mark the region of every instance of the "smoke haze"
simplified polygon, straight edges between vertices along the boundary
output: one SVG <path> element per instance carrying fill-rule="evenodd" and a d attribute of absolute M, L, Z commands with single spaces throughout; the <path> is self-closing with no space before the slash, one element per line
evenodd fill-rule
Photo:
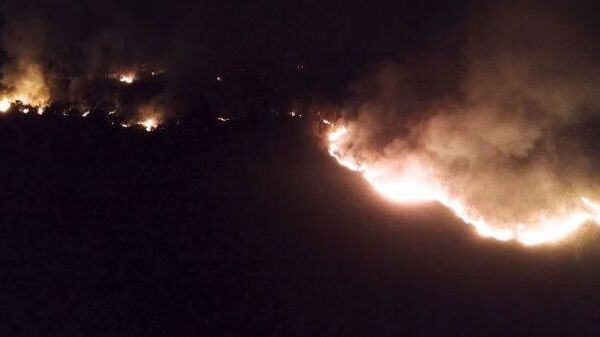
<path fill-rule="evenodd" d="M 352 158 L 358 162 L 377 167 L 380 174 L 393 180 L 405 174 L 417 162 L 420 179 L 443 187 L 444 192 L 468 206 L 470 217 L 484 220 L 494 228 L 524 236 L 531 231 L 556 231 L 576 212 L 587 212 L 581 198 L 600 199 L 598 148 L 598 138 L 591 130 L 600 123 L 600 76 L 597 51 L 588 47 L 593 38 L 581 27 L 561 18 L 567 17 L 564 9 L 493 5 L 472 10 L 470 18 L 460 74 L 446 81 L 450 84 L 459 83 L 456 87 L 448 86 L 443 95 L 432 95 L 419 89 L 439 86 L 439 78 L 419 78 L 418 70 L 409 66 L 387 65 L 380 68 L 376 74 L 354 85 L 355 98 L 345 105 L 345 119 L 350 135 L 339 153 Z"/>

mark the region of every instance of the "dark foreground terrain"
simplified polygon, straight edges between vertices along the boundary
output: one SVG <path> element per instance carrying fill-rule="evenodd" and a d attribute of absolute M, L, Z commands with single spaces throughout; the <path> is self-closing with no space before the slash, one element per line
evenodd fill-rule
<path fill-rule="evenodd" d="M 320 148 L 305 122 L 285 120 L 252 125 L 241 123 L 199 126 L 178 126 L 148 134 L 141 130 L 115 128 L 74 119 L 39 119 L 0 115 L 0 251 L 0 327 L 2 336 L 470 336 L 562 335 L 567 336 L 597 336 L 600 328 L 600 238 L 595 229 L 586 229 L 564 245 L 531 249 L 481 239 L 440 207 L 433 205 L 409 208 L 392 205 L 376 197 L 358 177 L 337 166 Z"/>

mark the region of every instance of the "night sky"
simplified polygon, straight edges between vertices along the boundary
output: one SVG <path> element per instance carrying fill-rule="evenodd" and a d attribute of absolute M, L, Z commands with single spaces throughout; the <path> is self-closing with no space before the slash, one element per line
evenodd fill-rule
<path fill-rule="evenodd" d="M 541 2 L 530 7 L 517 2 L 439 1 L 130 1 L 5 0 L 0 6 L 1 68 L 4 77 L 24 62 L 38 65 L 45 77 L 51 101 L 45 115 L 0 113 L 0 334 L 6 336 L 596 336 L 600 334 L 600 230 L 590 223 L 558 243 L 530 247 L 481 237 L 449 210 L 436 203 L 402 205 L 386 200 L 355 172 L 344 169 L 326 152 L 322 119 L 351 118 L 369 125 L 370 146 L 376 150 L 410 132 L 408 125 L 428 119 L 437 107 L 474 107 L 476 102 L 494 99 L 498 106 L 515 107 L 472 84 L 475 78 L 485 89 L 503 83 L 518 89 L 504 93 L 534 111 L 555 110 L 531 98 L 556 93 L 550 105 L 575 102 L 577 114 L 527 119 L 522 124 L 544 131 L 555 128 L 535 146 L 554 150 L 544 159 L 595 186 L 600 152 L 600 89 L 598 2 Z M 140 106 L 160 106 L 162 125 L 154 132 L 118 124 L 133 121 Z M 161 72 L 128 86 L 108 79 L 107 74 L 131 69 Z M 526 80 L 497 68 L 505 64 L 530 71 Z M 504 75 L 503 82 L 488 81 L 488 73 Z M 11 90 L 11 82 L 0 82 L 0 94 Z M 519 164 L 528 160 L 515 155 L 510 159 Z M 372 127 L 375 115 L 385 127 Z M 214 119 L 224 115 L 230 120 L 223 124 Z M 93 111 L 89 119 L 79 116 L 85 111 Z M 302 118 L 290 117 L 290 111 L 302 113 Z M 364 108 L 378 111 L 365 117 Z M 566 145 L 555 151 L 554 142 Z M 538 84 L 545 89 L 527 91 Z"/>

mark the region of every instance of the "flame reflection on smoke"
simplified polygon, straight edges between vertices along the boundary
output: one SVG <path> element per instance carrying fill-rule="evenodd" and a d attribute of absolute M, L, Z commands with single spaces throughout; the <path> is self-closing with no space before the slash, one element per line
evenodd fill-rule
<path fill-rule="evenodd" d="M 433 168 L 428 165 L 426 160 L 415 154 L 408 154 L 398 163 L 391 164 L 377 159 L 369 160 L 362 157 L 358 150 L 354 150 L 351 145 L 353 135 L 348 127 L 342 125 L 333 127 L 327 135 L 328 151 L 330 155 L 336 159 L 339 164 L 353 171 L 361 173 L 365 180 L 380 194 L 385 198 L 394 202 L 401 203 L 431 202 L 436 201 L 451 209 L 455 215 L 474 227 L 479 235 L 502 241 L 516 240 L 526 245 L 535 245 L 559 241 L 576 230 L 585 223 L 591 221 L 600 222 L 600 202 L 596 202 L 584 197 L 557 210 L 547 211 L 539 211 L 521 223 L 515 224 L 502 223 L 497 220 L 487 219 L 479 215 L 477 211 L 462 201 L 459 195 L 452 195 L 446 190 L 445 185 Z"/>

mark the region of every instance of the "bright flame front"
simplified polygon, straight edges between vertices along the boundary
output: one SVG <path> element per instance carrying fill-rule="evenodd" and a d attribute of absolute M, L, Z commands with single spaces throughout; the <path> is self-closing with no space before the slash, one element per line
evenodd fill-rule
<path fill-rule="evenodd" d="M 1 100 L 0 98 L 0 112 L 4 113 L 8 111 L 9 110 L 11 106 L 11 102 L 6 98 L 2 98 Z"/>
<path fill-rule="evenodd" d="M 474 227 L 479 235 L 502 241 L 516 240 L 526 245 L 537 245 L 559 241 L 575 231 L 584 224 L 591 221 L 600 223 L 600 203 L 587 198 L 582 197 L 559 209 L 550 211 L 539 210 L 520 223 L 505 223 L 498 220 L 483 217 L 478 210 L 465 203 L 460 195 L 450 193 L 440 175 L 425 159 L 416 154 L 408 154 L 399 161 L 387 162 L 379 158 L 370 158 L 351 146 L 353 135 L 349 127 L 342 125 L 335 125 L 327 135 L 328 152 L 341 165 L 360 174 L 378 193 L 388 200 L 399 203 L 438 202 L 452 210 L 455 215 Z"/>
<path fill-rule="evenodd" d="M 131 84 L 135 81 L 136 77 L 134 73 L 123 73 L 125 74 L 120 74 L 119 79 L 120 82 L 128 84 Z"/>
<path fill-rule="evenodd" d="M 156 119 L 152 118 L 148 118 L 144 120 L 137 123 L 140 125 L 144 127 L 147 132 L 150 132 L 154 130 L 158 127 L 158 122 Z"/>

